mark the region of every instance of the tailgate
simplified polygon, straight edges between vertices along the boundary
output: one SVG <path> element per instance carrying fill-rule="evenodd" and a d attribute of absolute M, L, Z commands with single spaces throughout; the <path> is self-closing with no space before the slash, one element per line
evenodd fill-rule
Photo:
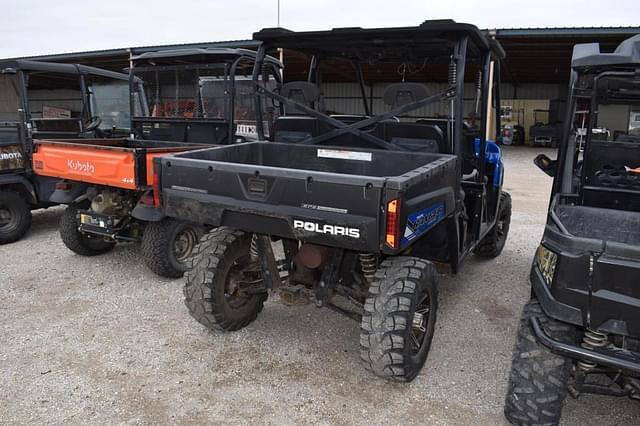
<path fill-rule="evenodd" d="M 84 146 L 80 144 L 58 144 L 54 142 L 36 141 L 36 149 L 32 156 L 33 166 L 34 171 L 40 175 L 127 189 L 136 189 L 137 183 L 135 154 L 133 150 L 111 150 L 93 146 Z"/>
<path fill-rule="evenodd" d="M 86 140 L 82 142 L 74 142 L 67 140 L 38 140 L 34 142 L 35 148 L 32 158 L 34 172 L 40 175 L 75 181 L 134 190 L 143 189 L 151 184 L 153 180 L 153 158 L 202 147 L 201 145 L 187 144 L 175 144 L 153 141 L 105 140 Z"/>
<path fill-rule="evenodd" d="M 314 243 L 363 251 L 375 251 L 379 248 L 380 209 L 384 178 L 340 174 L 256 165 L 205 161 L 189 158 L 160 158 L 163 205 L 168 216 L 215 226 L 228 226 L 246 231 L 302 240 Z"/>

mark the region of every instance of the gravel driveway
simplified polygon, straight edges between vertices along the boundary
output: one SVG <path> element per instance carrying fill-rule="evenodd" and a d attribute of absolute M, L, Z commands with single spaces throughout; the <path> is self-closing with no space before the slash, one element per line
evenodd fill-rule
<path fill-rule="evenodd" d="M 225 334 L 209 332 L 190 317 L 182 301 L 182 281 L 157 278 L 143 266 L 134 244 L 118 246 L 112 253 L 92 258 L 81 257 L 64 248 L 56 230 L 61 208 L 35 212 L 33 229 L 22 241 L 0 247 L 0 423 L 130 423 L 134 424 L 177 423 L 427 424 L 504 425 L 501 411 L 518 317 L 529 292 L 527 280 L 531 259 L 542 233 L 551 179 L 535 169 L 530 160 L 541 150 L 506 148 L 506 189 L 512 193 L 514 209 L 511 233 L 503 254 L 492 262 L 470 257 L 459 276 L 441 278 L 440 311 L 431 353 L 424 369 L 415 381 L 407 385 L 388 383 L 365 372 L 358 363 L 358 324 L 333 312 L 310 305 L 292 307 L 270 300 L 256 322 L 238 332 Z M 563 420 L 570 425 L 616 425 L 640 423 L 640 404 L 621 398 L 587 396 L 568 401 Z"/>

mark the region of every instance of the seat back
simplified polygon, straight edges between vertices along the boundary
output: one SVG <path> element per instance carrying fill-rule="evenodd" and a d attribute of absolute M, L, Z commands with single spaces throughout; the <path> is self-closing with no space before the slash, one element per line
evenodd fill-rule
<path fill-rule="evenodd" d="M 396 83 L 388 86 L 384 91 L 383 98 L 384 103 L 394 108 L 407 104 L 419 101 L 428 97 L 428 91 L 425 85 L 418 83 Z"/>
<path fill-rule="evenodd" d="M 279 142 L 283 142 L 296 143 L 320 135 L 320 124 L 318 119 L 312 117 L 302 116 L 281 116 L 276 119 L 274 123 L 273 140 Z"/>
<path fill-rule="evenodd" d="M 434 153 L 444 152 L 445 145 L 445 140 L 442 130 L 437 126 L 428 124 L 384 121 L 386 122 L 379 123 L 373 133 L 378 137 L 394 145 L 403 150 Z"/>
<path fill-rule="evenodd" d="M 302 81 L 294 81 L 283 84 L 280 89 L 280 95 L 293 101 L 304 105 L 312 109 L 320 96 L 320 90 L 316 85 L 310 82 Z M 294 108 L 285 106 L 285 111 L 286 115 L 304 115 L 304 113 Z"/>

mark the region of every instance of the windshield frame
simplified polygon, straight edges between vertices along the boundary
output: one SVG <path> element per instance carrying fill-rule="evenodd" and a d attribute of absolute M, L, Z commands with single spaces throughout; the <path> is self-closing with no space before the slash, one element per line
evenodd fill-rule
<path fill-rule="evenodd" d="M 103 131 L 108 131 L 113 129 L 117 131 L 131 131 L 131 119 L 134 111 L 139 110 L 144 114 L 146 104 L 142 102 L 144 99 L 139 97 L 139 84 L 134 87 L 134 92 L 131 91 L 130 86 L 126 80 L 88 81 L 85 80 L 86 91 L 87 95 L 87 109 L 91 118 L 96 117 L 101 118 L 102 122 L 98 128 Z M 118 100 L 129 107 L 117 111 L 113 111 L 113 108 L 107 108 L 102 112 L 100 104 L 105 102 L 105 96 L 97 96 L 94 88 L 97 86 L 109 87 L 114 85 L 121 86 L 117 89 L 125 89 L 124 95 Z M 122 127 L 116 126 L 104 127 L 106 121 L 100 116 L 112 112 L 129 112 L 126 121 L 126 125 Z"/>

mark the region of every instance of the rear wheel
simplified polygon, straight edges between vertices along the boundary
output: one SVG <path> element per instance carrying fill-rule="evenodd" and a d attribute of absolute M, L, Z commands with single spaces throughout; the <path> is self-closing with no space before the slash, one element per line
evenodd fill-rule
<path fill-rule="evenodd" d="M 0 244 L 7 244 L 19 240 L 30 228 L 32 217 L 29 204 L 21 195 L 14 191 L 8 190 L 2 190 L 0 193 Z"/>
<path fill-rule="evenodd" d="M 243 328 L 256 319 L 267 298 L 267 292 L 245 292 L 242 288 L 242 283 L 259 284 L 262 277 L 259 267 L 251 262 L 249 251 L 251 242 L 251 235 L 224 227 L 212 230 L 202 238 L 191 260 L 193 266 L 187 271 L 184 289 L 185 301 L 191 315 L 200 323 L 213 330 L 233 331 Z"/>
<path fill-rule="evenodd" d="M 545 330 L 552 338 L 565 342 L 575 342 L 576 332 L 575 327 L 549 318 L 542 310 L 538 300 L 532 299 L 525 306 L 521 316 L 519 329 L 513 353 L 511 370 L 504 410 L 505 416 L 512 424 L 525 426 L 534 425 L 557 425 L 560 420 L 563 403 L 568 391 L 568 383 L 572 370 L 572 360 L 555 354 L 538 342 L 532 330 L 530 321 L 532 317 L 538 318 Z"/>
<path fill-rule="evenodd" d="M 158 275 L 169 278 L 177 278 L 182 277 L 187 268 L 187 262 L 204 231 L 201 226 L 196 225 L 171 219 L 165 219 L 159 222 L 148 223 L 144 231 L 141 246 L 142 255 L 148 268 Z"/>
<path fill-rule="evenodd" d="M 366 369 L 381 377 L 399 381 L 410 381 L 415 378 L 426 361 L 434 331 L 437 309 L 437 288 L 435 270 L 432 264 L 422 259 L 410 257 L 391 257 L 382 262 L 369 289 L 369 294 L 366 300 L 361 325 L 360 341 L 361 345 L 361 358 Z"/>
<path fill-rule="evenodd" d="M 61 217 L 59 225 L 59 230 L 61 238 L 66 247 L 78 254 L 84 256 L 94 256 L 105 253 L 113 249 L 115 242 L 105 241 L 103 237 L 80 232 L 78 228 L 78 211 L 82 207 L 75 204 L 71 204 L 66 208 Z"/>
<path fill-rule="evenodd" d="M 510 194 L 506 192 L 502 192 L 500 196 L 500 203 L 497 215 L 497 220 L 494 226 L 489 232 L 478 244 L 474 250 L 474 254 L 487 258 L 495 258 L 501 253 L 505 246 L 510 226 L 512 207 L 512 202 Z"/>

